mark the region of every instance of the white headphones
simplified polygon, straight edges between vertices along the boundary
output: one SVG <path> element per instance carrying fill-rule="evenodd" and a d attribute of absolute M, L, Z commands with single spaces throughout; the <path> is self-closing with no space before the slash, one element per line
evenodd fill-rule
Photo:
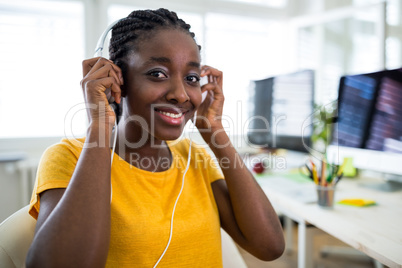
<path fill-rule="evenodd" d="M 109 32 L 121 19 L 119 19 L 110 24 L 104 31 L 100 37 L 97 43 L 95 51 L 94 57 L 98 57 L 103 55 L 102 54 L 104 46 L 105 41 L 107 36 Z"/>
<path fill-rule="evenodd" d="M 189 168 L 191 160 L 191 156 L 192 140 L 190 135 L 189 151 L 187 163 L 182 179 L 182 183 L 180 191 L 176 199 L 173 209 L 171 219 L 170 232 L 169 239 L 165 248 L 161 255 L 155 264 L 154 268 L 159 264 L 166 252 L 170 244 L 172 238 L 173 230 L 173 224 L 175 209 L 184 187 L 185 176 Z M 97 43 L 95 51 L 94 57 L 98 57 L 102 56 L 105 41 L 109 31 L 121 20 L 117 20 L 110 24 L 105 30 L 100 37 Z M 115 125 L 114 130 L 115 128 L 114 138 L 111 155 L 111 166 L 113 162 L 113 157 L 115 149 L 117 137 L 117 123 L 115 119 Z M 195 110 L 193 121 L 195 125 L 197 112 Z M 202 102 L 206 96 L 206 91 L 203 95 Z M 111 186 L 111 203 L 112 201 L 112 184 Z"/>

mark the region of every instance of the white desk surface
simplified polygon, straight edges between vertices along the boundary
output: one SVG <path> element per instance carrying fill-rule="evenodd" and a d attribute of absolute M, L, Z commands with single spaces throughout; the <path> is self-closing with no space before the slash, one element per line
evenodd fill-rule
<path fill-rule="evenodd" d="M 278 186 L 278 182 L 285 179 L 279 175 L 266 175 L 256 178 L 274 206 L 278 210 L 287 216 L 299 222 L 303 221 L 311 224 L 366 254 L 371 257 L 390 267 L 402 267 L 402 191 L 392 192 L 384 192 L 366 187 L 362 187 L 360 183 L 378 183 L 381 181 L 370 178 L 344 178 L 336 185 L 335 202 L 348 198 L 365 198 L 375 200 L 378 205 L 365 207 L 357 207 L 338 204 L 331 210 L 320 208 L 314 200 L 316 196 L 314 185 L 312 182 L 302 183 L 286 179 L 290 187 L 281 190 Z M 309 195 L 312 196 L 311 200 L 305 197 Z M 300 196 L 304 198 L 298 199 Z"/>

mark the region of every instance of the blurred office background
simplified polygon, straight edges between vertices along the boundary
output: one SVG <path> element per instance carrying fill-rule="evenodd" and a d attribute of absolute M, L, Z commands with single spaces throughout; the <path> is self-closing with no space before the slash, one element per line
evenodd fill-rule
<path fill-rule="evenodd" d="M 224 72 L 224 90 L 226 98 L 224 114 L 233 119 L 230 123 L 231 137 L 241 137 L 245 134 L 249 103 L 250 81 L 304 69 L 315 70 L 315 103 L 320 104 L 329 103 L 337 99 L 339 78 L 344 75 L 398 68 L 402 66 L 402 0 L 211 0 L 172 0 L 168 1 L 146 0 L 39 0 L 0 0 L 0 213 L 0 221 L 29 202 L 36 166 L 44 149 L 64 136 L 81 136 L 85 134 L 86 115 L 80 86 L 82 60 L 93 56 L 98 38 L 108 24 L 127 15 L 134 9 L 155 8 L 163 7 L 176 11 L 180 17 L 190 24 L 198 42 L 202 47 L 202 63 L 217 67 Z"/>

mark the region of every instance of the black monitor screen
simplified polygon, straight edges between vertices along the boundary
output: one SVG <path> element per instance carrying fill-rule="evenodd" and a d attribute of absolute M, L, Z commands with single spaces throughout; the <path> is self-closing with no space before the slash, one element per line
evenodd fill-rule
<path fill-rule="evenodd" d="M 343 76 L 340 81 L 338 103 L 338 122 L 337 127 L 334 131 L 332 144 L 341 146 L 393 152 L 402 153 L 402 69 L 388 70 L 379 72 L 355 75 Z"/>
<path fill-rule="evenodd" d="M 279 148 L 292 150 L 306 152 L 311 143 L 311 136 L 313 131 L 312 118 L 314 111 L 314 72 L 310 69 L 289 74 L 281 75 L 257 81 L 252 81 L 250 123 L 248 133 L 248 139 L 251 144 L 262 146 L 269 148 Z"/>

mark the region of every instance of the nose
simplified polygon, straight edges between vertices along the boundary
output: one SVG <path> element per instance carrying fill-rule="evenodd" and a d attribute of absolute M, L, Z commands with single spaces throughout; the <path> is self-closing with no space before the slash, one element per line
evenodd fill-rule
<path fill-rule="evenodd" d="M 171 79 L 170 88 L 167 94 L 166 95 L 166 99 L 170 102 L 176 104 L 180 103 L 184 103 L 190 100 L 189 96 L 186 91 L 185 81 L 181 78 L 174 78 L 176 79 Z"/>

